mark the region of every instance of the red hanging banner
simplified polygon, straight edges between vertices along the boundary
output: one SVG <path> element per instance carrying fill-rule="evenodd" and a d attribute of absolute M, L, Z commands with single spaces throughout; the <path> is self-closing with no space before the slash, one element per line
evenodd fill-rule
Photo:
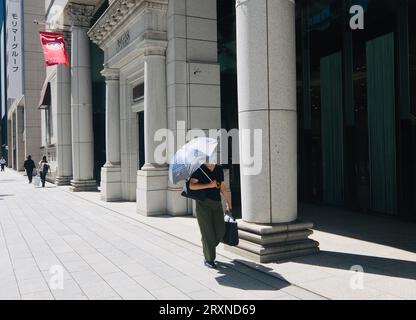
<path fill-rule="evenodd" d="M 64 38 L 63 34 L 46 32 L 40 32 L 40 38 L 42 46 L 45 59 L 46 66 L 51 66 L 59 64 L 63 64 L 69 66 L 68 58 L 65 47 Z"/>

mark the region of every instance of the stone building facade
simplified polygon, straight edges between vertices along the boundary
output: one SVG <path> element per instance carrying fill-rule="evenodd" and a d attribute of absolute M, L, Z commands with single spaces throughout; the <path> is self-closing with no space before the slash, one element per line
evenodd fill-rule
<path fill-rule="evenodd" d="M 101 170 L 100 192 L 103 201 L 136 201 L 138 213 L 144 215 L 184 215 L 193 213 L 193 202 L 180 196 L 182 185 L 171 185 L 168 179 L 168 165 L 157 163 L 154 155 L 159 143 L 154 138 L 156 131 L 166 128 L 177 134 L 186 133 L 197 128 L 205 131 L 222 128 L 221 85 L 220 64 L 218 58 L 218 29 L 217 0 L 145 0 L 79 1 L 47 0 L 46 5 L 46 30 L 65 33 L 71 57 L 71 69 L 60 66 L 49 68 L 44 87 L 49 88 L 51 95 L 49 106 L 55 124 L 53 137 L 56 154 L 55 171 L 57 184 L 70 184 L 73 191 L 96 190 L 96 177 L 94 173 L 94 146 L 91 65 L 96 62 L 90 55 L 91 46 L 96 45 L 104 52 L 101 74 L 106 83 L 105 114 L 106 161 Z M 262 129 L 262 173 L 255 176 L 241 174 L 242 240 L 238 251 L 265 261 L 289 256 L 317 252 L 317 243 L 309 239 L 311 224 L 297 222 L 296 107 L 295 1 L 248 1 L 236 2 L 237 31 L 239 123 L 240 129 Z M 239 149 L 246 153 L 248 142 L 242 135 Z M 175 149 L 177 138 L 166 140 L 169 150 Z M 44 121 L 44 132 L 48 132 L 48 123 Z M 269 72 L 276 68 L 284 71 L 276 73 Z"/>
<path fill-rule="evenodd" d="M 35 161 L 40 161 L 41 153 L 40 149 L 41 143 L 41 118 L 38 108 L 39 97 L 45 75 L 45 71 L 41 47 L 39 45 L 37 29 L 33 24 L 33 20 L 42 20 L 44 16 L 44 0 L 27 1 L 15 0 L 6 0 L 6 56 L 7 84 L 6 91 L 7 95 L 8 161 L 9 166 L 18 171 L 22 171 L 25 158 L 30 154 Z"/>

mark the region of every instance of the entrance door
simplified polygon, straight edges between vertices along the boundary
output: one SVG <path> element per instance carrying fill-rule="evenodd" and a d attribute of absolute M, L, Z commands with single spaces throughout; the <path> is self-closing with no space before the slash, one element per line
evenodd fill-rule
<path fill-rule="evenodd" d="M 138 112 L 138 135 L 139 137 L 138 142 L 139 140 L 138 147 L 138 169 L 141 170 L 141 169 L 145 163 L 145 149 L 144 130 L 144 111 L 140 111 L 142 112 Z"/>
<path fill-rule="evenodd" d="M 368 119 L 369 153 L 370 189 L 370 209 L 379 212 L 394 214 L 397 212 L 397 189 L 396 166 L 396 136 L 395 93 L 394 40 L 393 33 L 391 33 L 367 42 L 367 73 Z"/>

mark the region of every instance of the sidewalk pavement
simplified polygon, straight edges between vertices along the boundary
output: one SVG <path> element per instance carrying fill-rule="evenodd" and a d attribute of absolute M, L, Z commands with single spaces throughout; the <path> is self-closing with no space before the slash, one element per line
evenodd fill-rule
<path fill-rule="evenodd" d="M 106 203 L 101 201 L 98 193 L 71 193 L 67 187 L 56 187 L 50 184 L 44 189 L 28 186 L 22 176 L 10 170 L 0 176 L 0 270 L 0 298 L 111 299 L 370 299 L 416 299 L 416 225 L 399 221 L 395 219 L 370 216 L 334 209 L 303 205 L 300 210 L 301 219 L 314 222 L 317 226 L 313 238 L 321 243 L 321 254 L 293 259 L 277 264 L 259 264 L 226 251 L 221 245 L 218 250 L 221 266 L 218 271 L 206 269 L 202 264 L 199 229 L 193 217 L 144 217 L 137 214 L 135 202 Z M 47 286 L 50 278 L 49 269 L 54 264 L 65 266 L 65 290 L 53 290 Z"/>
<path fill-rule="evenodd" d="M 220 266 L 217 271 L 204 267 L 201 247 L 197 245 L 96 204 L 77 195 L 47 183 L 47 188 L 37 188 L 28 184 L 26 179 L 13 171 L 8 170 L 0 176 L 0 299 L 175 299 L 201 299 L 224 300 L 231 299 L 254 300 L 261 299 L 294 300 L 303 298 L 320 299 L 320 296 L 297 288 L 282 280 L 252 269 L 225 257 L 219 256 Z"/>

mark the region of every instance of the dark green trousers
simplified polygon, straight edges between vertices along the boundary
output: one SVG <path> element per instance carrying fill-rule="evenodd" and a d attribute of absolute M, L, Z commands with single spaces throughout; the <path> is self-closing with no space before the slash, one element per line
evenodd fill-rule
<path fill-rule="evenodd" d="M 216 248 L 223 238 L 225 233 L 225 228 L 224 215 L 222 206 L 222 202 L 207 199 L 203 201 L 196 201 L 196 211 L 197 219 L 201 234 L 202 238 L 203 251 L 204 255 L 206 261 L 214 261 L 216 258 Z"/>

